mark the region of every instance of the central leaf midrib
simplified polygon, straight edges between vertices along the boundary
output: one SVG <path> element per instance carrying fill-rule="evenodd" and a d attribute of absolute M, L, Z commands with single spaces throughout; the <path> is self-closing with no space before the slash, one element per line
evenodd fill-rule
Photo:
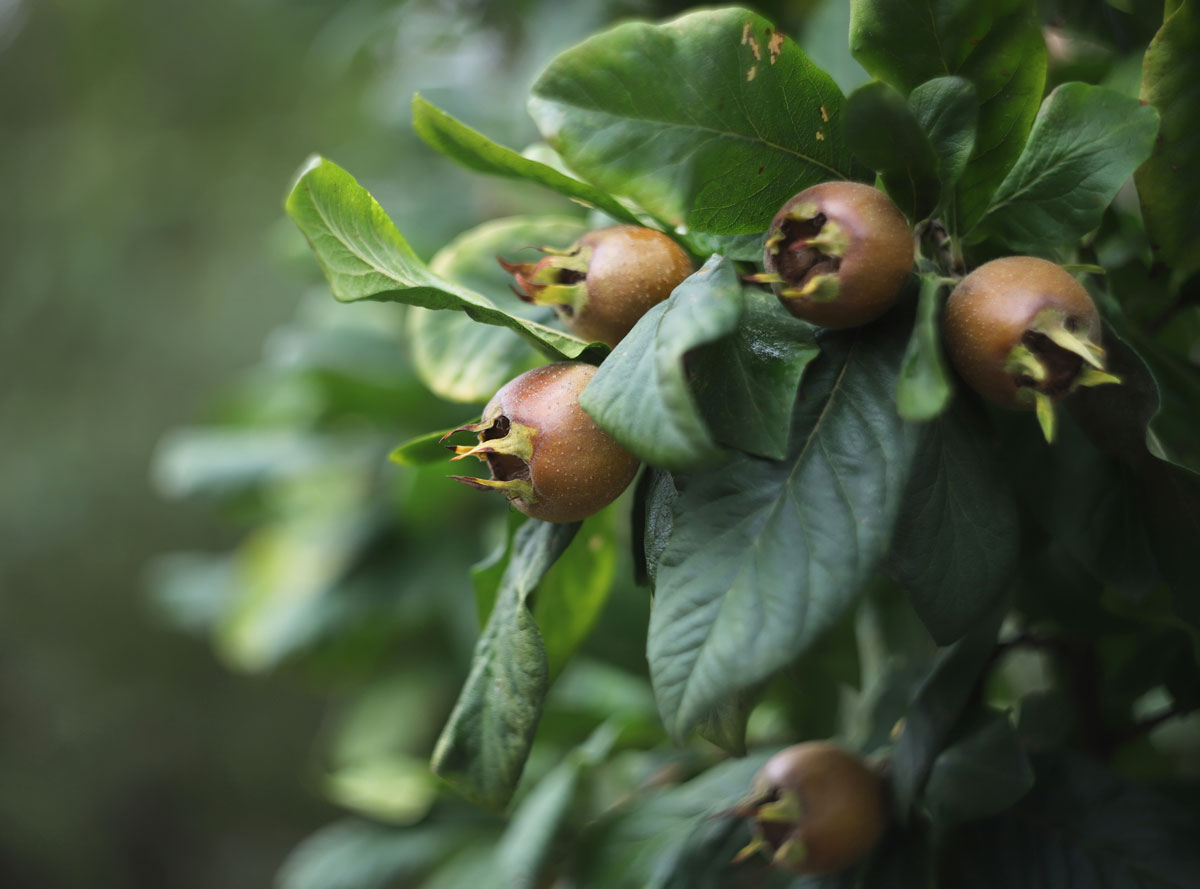
<path fill-rule="evenodd" d="M 635 117 L 621 114 L 597 107 L 591 108 L 562 100 L 546 99 L 546 101 L 573 107 L 584 113 L 599 115 L 619 121 L 657 125 L 664 128 L 685 129 L 712 134 L 716 136 L 764 146 L 778 153 L 795 157 L 812 165 L 817 166 L 841 178 L 846 178 L 846 173 L 824 162 L 801 152 L 790 149 L 775 142 L 736 132 L 723 130 L 694 123 L 677 122 L 648 117 Z"/>

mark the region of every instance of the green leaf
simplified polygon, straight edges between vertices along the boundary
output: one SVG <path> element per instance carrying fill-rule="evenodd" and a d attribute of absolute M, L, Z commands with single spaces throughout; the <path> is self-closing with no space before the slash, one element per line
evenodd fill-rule
<path fill-rule="evenodd" d="M 389 461 L 404 466 L 418 466 L 447 461 L 449 457 L 447 447 L 443 442 L 443 438 L 463 425 L 474 422 L 479 418 L 474 418 L 456 426 L 415 437 L 396 446 L 389 454 Z"/>
<path fill-rule="evenodd" d="M 734 266 L 722 257 L 714 256 L 700 269 L 680 284 L 668 299 L 650 309 L 616 347 L 580 396 L 580 405 L 607 432 L 638 457 L 654 467 L 682 469 L 713 462 L 722 455 L 706 427 L 688 385 L 683 359 L 690 350 L 728 335 L 734 329 L 743 311 L 742 289 Z"/>
<path fill-rule="evenodd" d="M 935 418 L 943 412 L 949 404 L 953 391 L 941 346 L 939 315 L 942 303 L 941 293 L 943 285 L 935 275 L 921 275 L 917 314 L 901 367 L 896 393 L 898 410 L 902 418 L 916 422 L 924 422 Z"/>
<path fill-rule="evenodd" d="M 659 706 L 668 732 L 679 739 L 714 706 L 762 680 L 806 650 L 851 606 L 887 548 L 917 436 L 896 414 L 892 395 L 902 343 L 902 330 L 883 323 L 823 338 L 822 353 L 805 377 L 795 409 L 788 458 L 780 463 L 739 455 L 715 470 L 691 474 L 675 506 L 671 538 L 658 563 L 655 607 L 651 615 L 648 657 Z"/>
<path fill-rule="evenodd" d="M 1019 554 L 1020 527 L 1014 497 L 988 427 L 974 401 L 963 399 L 949 412 L 924 427 L 920 446 L 898 520 L 888 561 L 888 573 L 909 595 L 920 617 L 938 643 L 945 646 L 962 637 L 990 612 L 1012 581 Z"/>
<path fill-rule="evenodd" d="M 674 505 L 679 495 L 676 476 L 671 473 L 651 468 L 646 470 L 645 518 L 643 532 L 646 574 L 652 588 L 656 582 L 658 565 L 662 554 L 670 540 L 674 522 Z"/>
<path fill-rule="evenodd" d="M 1152 41 L 1144 57 L 1141 98 L 1156 108 L 1161 116 L 1161 130 L 1150 159 L 1139 169 L 1135 177 L 1146 227 L 1156 251 L 1173 269 L 1173 282 L 1178 284 L 1200 269 L 1200 180 L 1194 174 L 1195 159 L 1200 155 L 1200 5 L 1194 0 L 1184 0 L 1168 7 L 1163 25 Z"/>
<path fill-rule="evenodd" d="M 431 309 L 450 309 L 464 312 L 472 320 L 513 329 L 540 352 L 556 359 L 594 359 L 603 353 L 603 347 L 507 313 L 480 294 L 439 277 L 420 261 L 375 199 L 345 171 L 330 161 L 314 157 L 305 167 L 286 201 L 286 210 L 307 238 L 338 300 L 346 303 L 364 299 L 394 301 Z"/>
<path fill-rule="evenodd" d="M 909 104 L 922 128 L 928 137 L 937 157 L 938 176 L 942 189 L 942 201 L 944 205 L 965 170 L 975 144 L 979 113 L 979 107 L 975 89 L 971 82 L 962 77 L 946 76 L 929 80 L 913 89 L 908 98 Z"/>
<path fill-rule="evenodd" d="M 513 331 L 499 327 L 478 324 L 462 313 L 414 309 L 409 313 L 407 331 L 414 366 L 423 383 L 438 396 L 455 402 L 484 403 L 507 381 L 542 361 L 540 354 Z M 531 305 L 518 298 L 510 289 L 513 278 L 499 266 L 496 256 L 513 257 L 533 246 L 567 247 L 588 230 L 583 220 L 567 217 L 540 217 L 511 217 L 488 222 L 459 236 L 435 255 L 429 266 L 435 274 L 480 293 L 489 294 L 497 307 L 513 316 L 545 324 L 555 319 L 553 309 Z"/>
<path fill-rule="evenodd" d="M 551 166 L 526 157 L 515 151 L 494 142 L 430 103 L 418 94 L 414 94 L 412 102 L 413 128 L 428 145 L 465 167 L 485 174 L 533 182 L 602 212 L 619 221 L 639 225 L 641 221 L 613 197 L 587 183 L 567 175 Z"/>
<path fill-rule="evenodd" d="M 969 701 L 980 674 L 990 659 L 1005 609 L 998 606 L 992 614 L 961 640 L 940 652 L 932 668 L 919 689 L 907 712 L 892 757 L 892 790 L 897 815 L 904 822 L 924 787 L 934 762 L 941 752 Z"/>
<path fill-rule="evenodd" d="M 556 58 L 535 83 L 529 109 L 544 136 L 572 168 L 611 193 L 629 198 L 671 225 L 718 234 L 746 234 L 765 231 L 778 208 L 795 193 L 821 181 L 850 177 L 855 171 L 841 134 L 842 94 L 833 81 L 766 20 L 744 9 L 702 10 L 661 25 L 629 22 L 594 36 Z"/>
<path fill-rule="evenodd" d="M 947 838 L 943 886 L 949 889 L 1026 889 L 1045 886 L 1066 889 L 1189 889 L 1200 882 L 1200 848 L 1194 840 L 1200 833 L 1200 818 L 1195 807 L 1127 782 L 1092 761 L 1060 754 L 1035 757 L 1036 784 L 1026 798 L 1008 814 L 968 824 Z"/>
<path fill-rule="evenodd" d="M 1069 82 L 1055 89 L 1044 101 L 1020 158 L 994 193 L 979 226 L 1015 250 L 1043 250 L 1048 246 L 1074 242 L 1098 226 L 1104 211 L 1122 185 L 1151 153 L 1159 121 L 1154 109 L 1111 89 Z"/>
<path fill-rule="evenodd" d="M 851 0 L 850 50 L 857 60 L 872 74 L 907 94 L 928 80 L 948 75 L 962 76 L 974 85 L 979 101 L 978 127 L 973 155 L 959 182 L 957 216 L 960 229 L 970 228 L 986 206 L 988 198 L 1019 156 L 1042 96 L 1046 70 L 1046 52 L 1033 0 Z"/>
<path fill-rule="evenodd" d="M 695 373 L 693 388 L 708 426 L 719 443 L 748 453 L 779 460 L 785 459 L 793 405 L 804 369 L 819 353 L 811 326 L 789 314 L 774 295 L 755 288 L 743 291 L 746 309 L 734 334 L 697 350 L 689 362 Z"/>
<path fill-rule="evenodd" d="M 514 540 L 512 557 L 505 572 L 498 598 L 474 651 L 471 669 L 432 756 L 434 771 L 469 799 L 487 808 L 501 808 L 508 802 L 519 779 L 532 744 L 550 677 L 545 648 L 529 607 L 529 599 L 548 570 L 567 547 L 579 529 L 579 524 L 559 525 L 532 520 L 522 525 Z"/>
<path fill-rule="evenodd" d="M 988 710 L 976 716 L 958 733 L 956 738 L 934 761 L 924 793 L 925 804 L 935 819 L 943 824 L 985 817 L 1008 809 L 1023 797 L 1033 786 L 1034 775 L 1016 732 L 1006 715 Z"/>
<path fill-rule="evenodd" d="M 886 83 L 876 81 L 863 86 L 847 97 L 844 113 L 844 127 L 848 144 L 857 158 L 881 175 L 886 192 L 911 220 L 924 219 L 937 205 L 939 197 L 938 160 L 931 142 L 904 96 Z"/>

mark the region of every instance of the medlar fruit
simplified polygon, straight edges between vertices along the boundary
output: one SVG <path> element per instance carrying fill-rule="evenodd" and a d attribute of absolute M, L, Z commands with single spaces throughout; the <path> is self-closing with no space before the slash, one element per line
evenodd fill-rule
<path fill-rule="evenodd" d="M 1120 382 L 1119 378 L 1105 370 L 1101 320 L 1094 303 L 1084 287 L 1059 265 L 1036 257 L 1018 256 L 998 259 L 982 265 L 958 283 L 947 301 L 944 320 L 945 346 L 955 368 L 973 389 L 997 404 L 1012 409 L 1036 410 L 1046 441 L 1054 439 L 1054 404 L 1077 388 Z"/>
<path fill-rule="evenodd" d="M 530 370 L 505 384 L 485 406 L 481 422 L 460 427 L 444 437 L 463 431 L 478 433 L 478 445 L 453 447 L 456 461 L 472 455 L 487 463 L 492 477 L 487 479 L 458 476 L 451 477 L 480 490 L 501 490 L 518 510 L 534 518 L 559 523 L 577 522 L 601 510 L 621 494 L 635 475 L 640 462 L 600 428 L 580 407 L 578 397 L 597 370 L 593 365 L 565 361 Z"/>
<path fill-rule="evenodd" d="M 536 263 L 513 263 L 497 258 L 503 268 L 515 277 L 514 292 L 525 301 L 554 306 L 567 329 L 579 337 L 616 346 L 649 308 L 667 298 L 675 288 L 695 270 L 691 258 L 670 237 L 656 230 L 632 225 L 619 225 L 591 231 L 565 250 L 539 247 L 546 255 Z"/>
<path fill-rule="evenodd" d="M 914 262 L 913 234 L 903 214 L 883 192 L 863 184 L 836 180 L 811 187 L 792 197 L 773 218 L 764 246 L 764 274 L 749 276 L 749 280 L 771 284 L 782 304 L 795 316 L 817 325 L 830 328 L 847 328 L 869 323 L 892 307 Z"/>

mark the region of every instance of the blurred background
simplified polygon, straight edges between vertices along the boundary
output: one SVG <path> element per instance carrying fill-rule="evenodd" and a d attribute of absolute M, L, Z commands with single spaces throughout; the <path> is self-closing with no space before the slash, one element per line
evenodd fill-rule
<path fill-rule="evenodd" d="M 424 755 L 457 689 L 476 630 L 468 566 L 488 551 L 460 540 L 504 538 L 504 509 L 480 509 L 441 481 L 444 470 L 403 473 L 386 463 L 387 450 L 403 438 L 464 420 L 473 410 L 431 397 L 414 377 L 397 306 L 335 306 L 281 204 L 295 169 L 315 151 L 351 170 L 378 198 L 424 259 L 471 225 L 516 213 L 582 214 L 577 207 L 527 186 L 466 175 L 422 145 L 408 127 L 414 90 L 504 144 L 522 149 L 537 136 L 523 109 L 529 84 L 552 55 L 614 19 L 674 14 L 686 3 L 639 1 L 467 0 L 0 0 L 0 472 L 0 886 L 24 889 L 91 887 L 309 887 L 405 885 L 396 862 L 407 856 L 376 825 L 409 823 L 434 805 Z M 850 89 L 864 78 L 844 54 L 846 3 L 757 3 Z M 603 618 L 623 630 L 607 635 L 606 662 L 640 674 L 645 598 L 622 579 Z M 413 677 L 424 653 L 446 650 L 446 673 Z M 633 708 L 651 706 L 610 676 L 607 691 L 629 691 Z"/>

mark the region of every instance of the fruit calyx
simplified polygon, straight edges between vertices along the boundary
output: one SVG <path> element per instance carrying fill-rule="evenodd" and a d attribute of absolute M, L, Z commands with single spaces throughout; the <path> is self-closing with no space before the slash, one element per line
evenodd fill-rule
<path fill-rule="evenodd" d="M 808 849 L 795 828 L 802 822 L 804 811 L 802 800 L 798 791 L 773 789 L 757 781 L 755 792 L 733 810 L 740 817 L 751 819 L 754 835 L 751 841 L 737 853 L 731 863 L 740 863 L 760 853 L 769 854 L 772 865 L 794 871 L 801 871 L 808 860 Z"/>
<path fill-rule="evenodd" d="M 838 296 L 840 264 L 850 245 L 850 238 L 842 227 L 822 213 L 816 203 L 805 201 L 796 205 L 786 212 L 778 227 L 766 240 L 764 247 L 774 258 L 777 271 L 748 276 L 747 281 L 784 285 L 778 292 L 780 297 L 787 299 L 805 298 L 821 302 L 833 301 Z"/>
<path fill-rule="evenodd" d="M 1119 377 L 1104 370 L 1105 350 L 1082 330 L 1078 320 L 1058 309 L 1050 308 L 1040 311 L 1007 356 L 1005 367 L 1018 387 L 1017 397 L 1019 401 L 1034 408 L 1045 440 L 1052 443 L 1055 436 L 1055 422 L 1054 403 L 1079 388 L 1122 383 Z"/>
<path fill-rule="evenodd" d="M 497 256 L 498 264 L 516 280 L 511 290 L 522 300 L 533 304 L 553 306 L 568 319 L 585 308 L 588 297 L 586 280 L 593 250 L 590 246 L 577 243 L 570 248 L 560 250 L 544 246 L 534 248 L 546 255 L 536 262 L 513 263 Z"/>
<path fill-rule="evenodd" d="M 441 442 L 458 432 L 471 432 L 479 435 L 479 443 L 473 446 L 463 445 L 449 445 L 449 449 L 455 452 L 452 462 L 472 456 L 487 464 L 491 475 L 488 479 L 464 476 L 449 477 L 478 490 L 500 490 L 511 500 L 518 500 L 527 504 L 535 504 L 538 499 L 532 483 L 530 464 L 533 454 L 536 429 L 514 422 L 500 412 L 491 417 L 485 417 L 478 423 L 464 425 L 452 430 L 442 437 Z"/>

